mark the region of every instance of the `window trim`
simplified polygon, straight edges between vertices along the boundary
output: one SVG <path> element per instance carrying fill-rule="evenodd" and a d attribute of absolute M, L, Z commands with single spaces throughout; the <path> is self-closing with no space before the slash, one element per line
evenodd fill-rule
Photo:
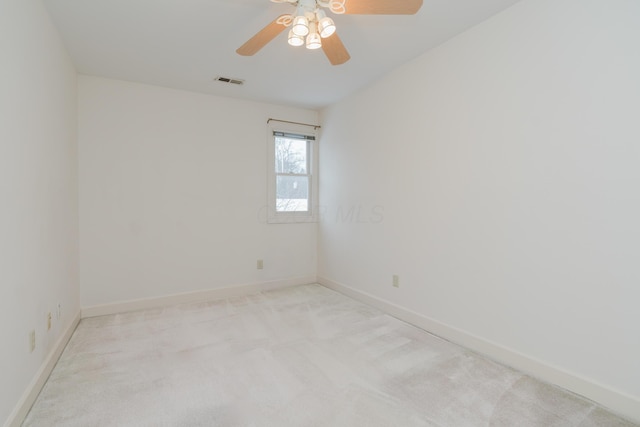
<path fill-rule="evenodd" d="M 274 123 L 268 125 L 267 140 L 268 144 L 267 157 L 268 166 L 267 171 L 268 186 L 267 211 L 267 223 L 275 224 L 294 223 L 312 223 L 318 221 L 318 146 L 319 130 L 307 126 L 285 123 Z M 310 147 L 309 152 L 310 159 L 308 159 L 309 195 L 308 203 L 309 209 L 303 212 L 278 212 L 276 209 L 276 176 L 277 178 L 275 163 L 275 146 L 276 132 L 310 136 L 314 137 L 314 140 L 307 140 Z"/>

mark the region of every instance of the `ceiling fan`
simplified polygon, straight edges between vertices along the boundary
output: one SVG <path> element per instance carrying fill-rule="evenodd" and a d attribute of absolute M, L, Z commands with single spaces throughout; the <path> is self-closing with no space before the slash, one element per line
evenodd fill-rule
<path fill-rule="evenodd" d="M 239 55 L 250 56 L 255 54 L 288 27 L 291 26 L 288 36 L 288 43 L 293 46 L 300 46 L 305 45 L 309 49 L 322 49 L 332 65 L 338 65 L 347 62 L 351 57 L 336 32 L 336 26 L 332 19 L 327 15 L 325 9 L 335 14 L 356 14 L 411 15 L 417 13 L 423 4 L 423 0 L 270 0 L 275 3 L 288 3 L 296 7 L 295 13 L 281 15 L 257 33 L 236 51 Z"/>

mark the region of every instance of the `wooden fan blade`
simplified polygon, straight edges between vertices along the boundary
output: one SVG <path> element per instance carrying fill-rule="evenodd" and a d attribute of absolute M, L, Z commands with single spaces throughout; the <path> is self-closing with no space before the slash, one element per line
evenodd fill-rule
<path fill-rule="evenodd" d="M 345 14 L 373 14 L 396 15 L 412 15 L 418 12 L 423 3 L 423 0 L 346 0 L 344 5 L 345 7 Z"/>
<path fill-rule="evenodd" d="M 338 35 L 335 33 L 329 37 L 322 40 L 322 49 L 332 65 L 338 65 L 342 64 L 346 62 L 350 59 L 350 56 L 344 45 Z"/>
<path fill-rule="evenodd" d="M 245 56 L 252 56 L 260 50 L 282 32 L 287 27 L 278 22 L 281 18 L 288 15 L 281 15 L 261 30 L 239 48 L 235 51 L 239 54 Z"/>

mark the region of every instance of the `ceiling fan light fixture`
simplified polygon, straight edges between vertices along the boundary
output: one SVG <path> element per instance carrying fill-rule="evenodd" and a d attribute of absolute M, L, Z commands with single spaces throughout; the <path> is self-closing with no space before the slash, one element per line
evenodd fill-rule
<path fill-rule="evenodd" d="M 315 23 L 316 22 L 312 22 L 310 32 L 307 37 L 306 42 L 306 48 L 312 50 L 316 49 L 321 48 L 322 44 L 321 37 L 317 31 L 317 27 Z"/>
<path fill-rule="evenodd" d="M 288 44 L 295 46 L 306 44 L 307 49 L 315 49 L 322 48 L 327 58 L 332 65 L 345 64 L 351 57 L 337 33 L 335 24 L 332 19 L 327 17 L 326 8 L 335 14 L 366 15 L 414 15 L 421 9 L 424 0 L 271 0 L 276 3 L 287 3 L 296 8 L 295 12 L 281 15 L 268 24 L 236 50 L 239 55 L 248 56 L 254 55 L 286 29 L 291 26 L 288 38 Z"/>
<path fill-rule="evenodd" d="M 294 18 L 292 25 L 292 30 L 294 34 L 300 37 L 304 37 L 308 35 L 310 31 L 309 28 L 309 21 L 307 17 L 303 15 L 299 15 Z"/>
<path fill-rule="evenodd" d="M 290 30 L 288 36 L 288 44 L 292 46 L 298 47 L 304 45 L 305 41 L 304 37 L 300 36 L 299 36 L 292 31 L 294 30 Z"/>

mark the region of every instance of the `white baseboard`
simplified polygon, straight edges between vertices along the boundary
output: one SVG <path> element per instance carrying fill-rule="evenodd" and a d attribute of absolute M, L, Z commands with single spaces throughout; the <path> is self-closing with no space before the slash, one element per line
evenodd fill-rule
<path fill-rule="evenodd" d="M 6 421 L 3 427 L 19 427 L 24 420 L 52 371 L 80 321 L 80 312 L 78 312 L 69 326 L 59 338 L 44 361 Z"/>
<path fill-rule="evenodd" d="M 377 308 L 390 315 L 420 328 L 442 338 L 487 356 L 492 359 L 547 382 L 558 386 L 589 399 L 624 417 L 636 422 L 640 422 L 640 398 L 618 391 L 587 378 L 528 356 L 506 347 L 445 324 L 379 298 L 370 294 L 319 276 L 318 283 L 359 301 Z"/>
<path fill-rule="evenodd" d="M 242 296 L 268 290 L 292 286 L 316 283 L 316 276 L 310 276 L 308 277 L 300 277 L 250 284 L 207 290 L 176 294 L 160 297 L 149 298 L 125 301 L 108 304 L 86 307 L 81 310 L 81 317 L 84 318 L 101 316 L 155 308 L 165 307 L 173 305 L 196 302 Z"/>

